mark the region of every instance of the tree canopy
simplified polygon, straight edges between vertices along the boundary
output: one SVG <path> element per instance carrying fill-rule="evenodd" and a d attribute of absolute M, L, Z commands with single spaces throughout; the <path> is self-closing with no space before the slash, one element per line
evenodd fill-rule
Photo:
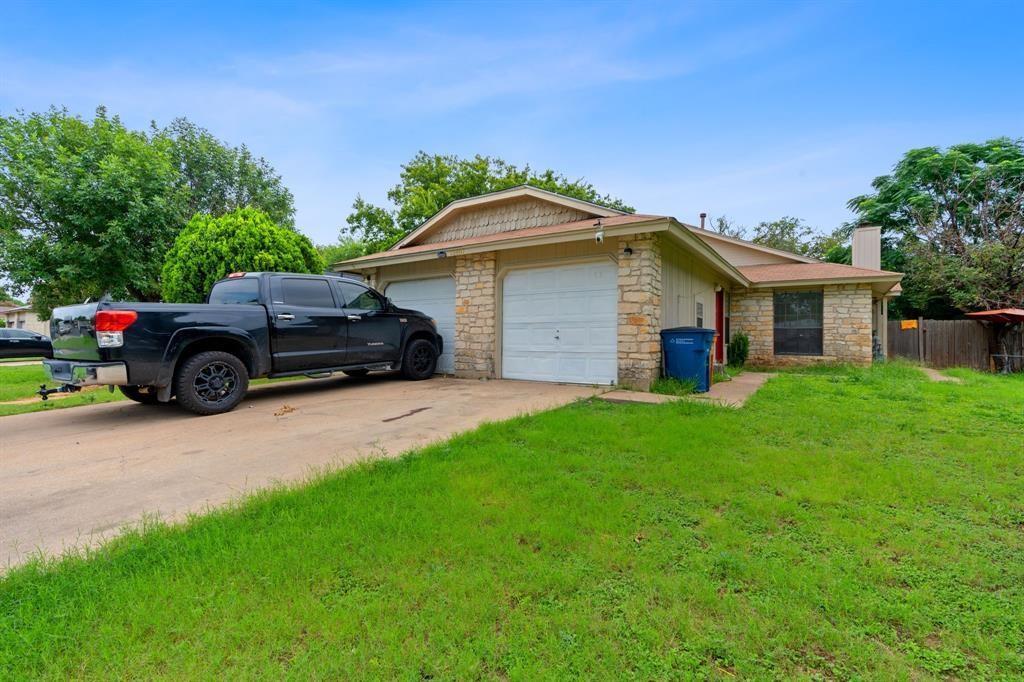
<path fill-rule="evenodd" d="M 324 262 L 308 238 L 298 232 L 277 226 L 263 211 L 248 207 L 234 210 L 226 215 L 215 217 L 208 214 L 197 214 L 178 235 L 168 253 L 162 271 L 162 291 L 164 300 L 171 302 L 194 303 L 203 301 L 214 283 L 231 272 L 244 271 L 275 271 L 305 273 L 321 273 L 324 269 Z"/>
<path fill-rule="evenodd" d="M 741 239 L 745 239 L 746 235 L 746 228 L 724 215 L 713 218 L 710 224 L 710 230 L 727 237 Z"/>
<path fill-rule="evenodd" d="M 386 193 L 393 207 L 376 206 L 357 196 L 343 233 L 363 241 L 370 252 L 385 250 L 452 201 L 522 185 L 529 185 L 629 212 L 634 210 L 615 197 L 600 194 L 589 182 L 582 179 L 572 180 L 550 169 L 537 172 L 528 165 L 520 168 L 499 158 L 477 155 L 470 159 L 449 155 L 431 155 L 421 151 L 402 167 L 399 182 Z"/>
<path fill-rule="evenodd" d="M 169 244 L 196 211 L 217 215 L 251 203 L 290 225 L 293 217 L 292 197 L 263 159 L 254 159 L 246 149 L 226 146 L 204 130 L 180 118 L 164 130 L 133 131 L 100 106 L 90 122 L 61 109 L 0 117 L 0 272 L 16 295 L 31 291 L 34 309 L 45 318 L 54 306 L 104 295 L 141 300 L 156 300 L 160 293 L 160 273 Z"/>
<path fill-rule="evenodd" d="M 777 220 L 760 222 L 754 229 L 753 243 L 802 255 L 808 255 L 812 248 L 814 232 L 802 219 L 785 216 Z"/>
<path fill-rule="evenodd" d="M 982 144 L 961 144 L 944 149 L 933 147 L 909 150 L 888 175 L 877 177 L 871 185 L 876 192 L 851 199 L 849 206 L 862 222 L 880 225 L 893 248 L 904 253 L 904 298 L 922 311 L 948 306 L 963 310 L 1024 306 L 1024 139 L 998 138 Z"/>
<path fill-rule="evenodd" d="M 316 249 L 328 267 L 334 263 L 359 257 L 367 254 L 367 248 L 364 243 L 348 235 L 341 237 L 338 243 L 334 244 L 321 245 L 317 245 Z"/>
<path fill-rule="evenodd" d="M 233 147 L 220 141 L 209 132 L 185 118 L 177 118 L 161 130 L 153 129 L 153 139 L 168 139 L 173 161 L 179 173 L 179 181 L 187 190 L 187 203 L 186 212 L 188 216 L 201 212 L 219 215 L 247 206 L 259 207 L 277 225 L 294 228 L 294 202 L 292 194 L 283 184 L 281 178 L 265 159 L 254 157 L 246 146 Z"/>

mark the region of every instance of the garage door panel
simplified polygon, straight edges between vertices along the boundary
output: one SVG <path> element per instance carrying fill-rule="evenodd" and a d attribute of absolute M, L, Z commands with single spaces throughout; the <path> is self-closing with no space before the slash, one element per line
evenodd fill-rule
<path fill-rule="evenodd" d="M 528 354 L 516 353 L 512 352 L 503 357 L 503 362 L 506 366 L 506 375 L 529 380 L 549 380 L 545 378 L 556 373 L 558 360 L 555 354 L 550 352 L 535 352 Z"/>
<path fill-rule="evenodd" d="M 587 309 L 590 314 L 595 315 L 610 315 L 614 318 L 617 318 L 618 306 L 618 302 L 617 297 L 597 297 L 587 299 Z"/>
<path fill-rule="evenodd" d="M 584 383 L 614 383 L 617 376 L 617 268 L 613 262 L 516 270 L 508 274 L 503 283 L 502 306 L 502 375 L 507 378 Z"/>
<path fill-rule="evenodd" d="M 438 331 L 442 337 L 444 346 L 442 355 L 438 358 L 438 372 L 452 373 L 454 369 L 455 323 L 455 283 L 451 277 L 425 279 L 396 282 L 389 285 L 385 293 L 397 306 L 417 310 L 434 318 L 437 323 Z"/>

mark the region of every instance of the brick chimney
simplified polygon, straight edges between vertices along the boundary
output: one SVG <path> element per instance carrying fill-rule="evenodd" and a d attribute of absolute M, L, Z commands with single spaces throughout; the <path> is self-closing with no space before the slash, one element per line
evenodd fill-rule
<path fill-rule="evenodd" d="M 876 270 L 881 270 L 881 227 L 874 225 L 861 225 L 855 229 L 852 238 L 852 266 Z"/>

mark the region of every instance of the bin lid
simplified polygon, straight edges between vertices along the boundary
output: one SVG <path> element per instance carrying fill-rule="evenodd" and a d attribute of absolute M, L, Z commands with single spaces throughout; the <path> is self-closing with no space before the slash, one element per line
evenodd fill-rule
<path fill-rule="evenodd" d="M 682 326 L 660 330 L 662 335 L 667 334 L 686 333 L 693 334 L 708 334 L 708 335 L 716 333 L 716 329 L 702 327 L 690 326 Z"/>

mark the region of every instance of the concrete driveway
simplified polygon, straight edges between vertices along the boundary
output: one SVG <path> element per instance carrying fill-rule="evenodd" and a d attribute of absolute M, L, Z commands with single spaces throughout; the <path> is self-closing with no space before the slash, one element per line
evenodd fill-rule
<path fill-rule="evenodd" d="M 300 480 L 318 470 L 341 466 L 361 459 L 389 456 L 468 430 L 482 423 L 558 406 L 599 391 L 591 387 L 505 381 L 480 381 L 437 378 L 422 383 L 374 376 L 363 381 L 345 378 L 272 384 L 255 388 L 234 412 L 213 417 L 195 417 L 174 406 L 145 406 L 122 402 L 0 418 L 0 569 L 20 563 L 37 550 L 51 555 L 65 548 L 95 544 L 149 514 L 173 521 L 277 482 Z"/>

